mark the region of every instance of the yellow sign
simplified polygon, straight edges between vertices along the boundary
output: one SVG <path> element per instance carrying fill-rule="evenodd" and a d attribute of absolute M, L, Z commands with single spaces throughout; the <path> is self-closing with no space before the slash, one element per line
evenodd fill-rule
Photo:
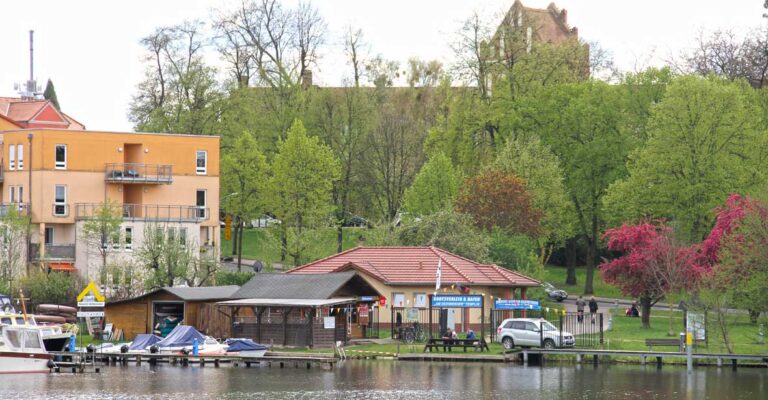
<path fill-rule="evenodd" d="M 231 216 L 226 214 L 225 219 L 225 223 L 224 232 L 225 240 L 231 240 Z"/>
<path fill-rule="evenodd" d="M 77 300 L 79 302 L 81 302 L 89 292 L 98 302 L 104 302 L 105 298 L 99 291 L 97 287 L 93 281 L 90 281 L 84 290 L 78 295 Z"/>
<path fill-rule="evenodd" d="M 693 336 L 691 332 L 687 332 L 686 335 L 686 344 L 690 346 L 691 345 L 693 344 Z"/>

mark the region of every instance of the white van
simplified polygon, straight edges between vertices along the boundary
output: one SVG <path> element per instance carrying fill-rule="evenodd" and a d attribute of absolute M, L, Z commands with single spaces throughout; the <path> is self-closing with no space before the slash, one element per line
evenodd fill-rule
<path fill-rule="evenodd" d="M 566 347 L 572 347 L 576 344 L 573 334 L 564 331 L 562 332 L 549 322 L 543 319 L 527 318 L 511 318 L 503 321 L 497 329 L 497 333 L 496 340 L 502 344 L 506 350 L 512 349 L 516 346 L 527 347 L 542 347 L 546 349 L 550 349 Z"/>

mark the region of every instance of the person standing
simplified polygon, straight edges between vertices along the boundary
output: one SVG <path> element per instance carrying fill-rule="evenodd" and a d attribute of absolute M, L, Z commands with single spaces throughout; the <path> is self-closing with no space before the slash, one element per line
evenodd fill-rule
<path fill-rule="evenodd" d="M 598 308 L 598 304 L 594 296 L 592 296 L 589 302 L 589 308 L 591 316 L 591 321 L 593 325 L 595 322 L 595 316 L 597 312 Z"/>
<path fill-rule="evenodd" d="M 582 296 L 579 296 L 576 302 L 577 312 L 577 319 L 578 323 L 582 323 L 583 321 L 584 313 L 584 309 L 586 305 L 586 302 L 584 301 Z"/>

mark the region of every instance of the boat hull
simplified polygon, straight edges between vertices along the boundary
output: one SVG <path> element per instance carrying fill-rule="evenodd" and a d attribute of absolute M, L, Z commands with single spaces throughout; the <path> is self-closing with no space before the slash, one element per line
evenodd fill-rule
<path fill-rule="evenodd" d="M 50 354 L 36 353 L 4 352 L 0 352 L 0 374 L 35 373 L 48 373 L 49 371 L 48 363 L 52 358 Z"/>

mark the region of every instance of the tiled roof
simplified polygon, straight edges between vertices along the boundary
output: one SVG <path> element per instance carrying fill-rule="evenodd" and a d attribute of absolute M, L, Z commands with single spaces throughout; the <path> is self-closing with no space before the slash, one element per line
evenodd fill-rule
<path fill-rule="evenodd" d="M 530 287 L 540 285 L 538 281 L 513 271 L 491 264 L 482 264 L 435 247 L 358 247 L 293 269 L 287 272 L 296 274 L 337 272 L 352 269 L 360 270 L 389 285 L 412 285 L 435 284 L 437 265 L 442 258 L 442 284 L 454 284 L 490 286 Z"/>
<path fill-rule="evenodd" d="M 52 125 L 63 125 L 67 127 L 76 123 L 77 127 L 84 127 L 79 122 L 55 109 L 51 102 L 45 99 L 25 100 L 20 98 L 4 97 L 0 97 L 0 114 L 15 122 L 16 124 L 24 127 L 34 120 L 35 124 Z M 51 108 L 44 112 L 49 104 Z"/>

